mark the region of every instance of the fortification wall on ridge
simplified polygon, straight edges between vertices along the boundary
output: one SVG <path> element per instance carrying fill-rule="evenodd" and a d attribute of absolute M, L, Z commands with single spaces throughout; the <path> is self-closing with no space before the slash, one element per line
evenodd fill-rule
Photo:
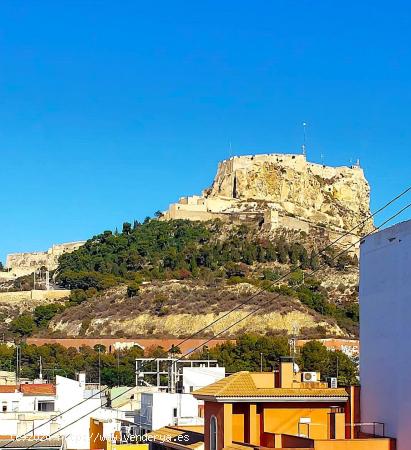
<path fill-rule="evenodd" d="M 7 255 L 5 268 L 9 270 L 7 278 L 11 279 L 22 276 L 28 275 L 41 268 L 41 267 L 45 267 L 49 270 L 55 270 L 58 265 L 58 258 L 65 253 L 69 253 L 74 251 L 84 245 L 85 241 L 72 242 L 52 245 L 47 251 L 39 252 L 12 253 Z"/>

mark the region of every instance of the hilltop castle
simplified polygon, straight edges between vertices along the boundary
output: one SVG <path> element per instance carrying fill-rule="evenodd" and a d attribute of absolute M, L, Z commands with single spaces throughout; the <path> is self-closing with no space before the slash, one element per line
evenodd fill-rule
<path fill-rule="evenodd" d="M 200 196 L 183 197 L 176 203 L 171 204 L 163 216 L 164 220 L 174 219 L 207 220 L 218 218 L 224 220 L 258 220 L 267 231 L 281 227 L 308 232 L 312 226 L 323 227 L 338 234 L 344 233 L 362 222 L 369 214 L 369 203 L 370 189 L 360 165 L 333 167 L 307 162 L 305 155 L 297 154 L 261 154 L 249 156 L 236 156 L 219 163 L 217 173 L 210 188 L 204 190 Z M 372 229 L 374 225 L 369 221 L 354 231 L 359 235 Z"/>

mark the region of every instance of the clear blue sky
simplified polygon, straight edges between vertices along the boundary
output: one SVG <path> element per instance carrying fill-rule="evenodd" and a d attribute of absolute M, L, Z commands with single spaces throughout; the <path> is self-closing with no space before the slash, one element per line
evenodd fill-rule
<path fill-rule="evenodd" d="M 141 219 L 184 195 L 198 193 L 212 182 L 218 160 L 228 157 L 230 139 L 234 154 L 300 151 L 302 120 L 308 121 L 309 160 L 318 161 L 323 153 L 325 163 L 341 165 L 359 157 L 372 186 L 372 204 L 375 208 L 410 182 L 411 120 L 411 7 L 408 1 L 212 1 L 31 1 L 3 0 L 0 5 L 0 261 L 7 252 L 40 250 L 58 242 L 83 239 L 128 220 Z"/>

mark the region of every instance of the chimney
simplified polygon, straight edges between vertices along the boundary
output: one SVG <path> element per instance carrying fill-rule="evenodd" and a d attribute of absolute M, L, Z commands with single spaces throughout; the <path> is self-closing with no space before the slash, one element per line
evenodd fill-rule
<path fill-rule="evenodd" d="M 280 365 L 279 378 L 280 388 L 292 388 L 294 380 L 294 363 L 292 357 L 280 357 Z"/>

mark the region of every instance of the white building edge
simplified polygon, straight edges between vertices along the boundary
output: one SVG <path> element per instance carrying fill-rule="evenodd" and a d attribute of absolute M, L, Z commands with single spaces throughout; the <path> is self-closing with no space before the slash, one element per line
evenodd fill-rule
<path fill-rule="evenodd" d="M 361 378 L 361 414 L 363 423 L 379 422 L 385 425 L 385 434 L 397 438 L 397 450 L 411 450 L 411 435 L 410 431 L 411 419 L 411 325 L 411 219 L 374 234 L 365 239 L 361 246 L 360 259 L 360 310 L 361 322 L 360 333 L 361 351 L 360 356 Z M 370 431 L 365 424 L 364 431 Z M 382 424 L 378 428 L 382 433 Z"/>
<path fill-rule="evenodd" d="M 102 407 L 102 400 L 99 394 L 92 396 L 97 392 L 86 389 L 85 374 L 80 374 L 78 380 L 74 380 L 60 376 L 56 376 L 56 395 L 49 394 L 25 395 L 17 390 L 13 392 L 6 392 L 0 393 L 0 402 L 2 409 L 0 413 L 0 435 L 4 436 L 17 437 L 19 441 L 37 436 L 50 436 L 54 438 L 62 438 L 66 449 L 86 450 L 90 448 L 90 419 L 97 419 L 105 422 L 104 433 L 108 438 L 121 429 L 121 422 L 125 420 L 125 412 L 120 410 Z"/>

